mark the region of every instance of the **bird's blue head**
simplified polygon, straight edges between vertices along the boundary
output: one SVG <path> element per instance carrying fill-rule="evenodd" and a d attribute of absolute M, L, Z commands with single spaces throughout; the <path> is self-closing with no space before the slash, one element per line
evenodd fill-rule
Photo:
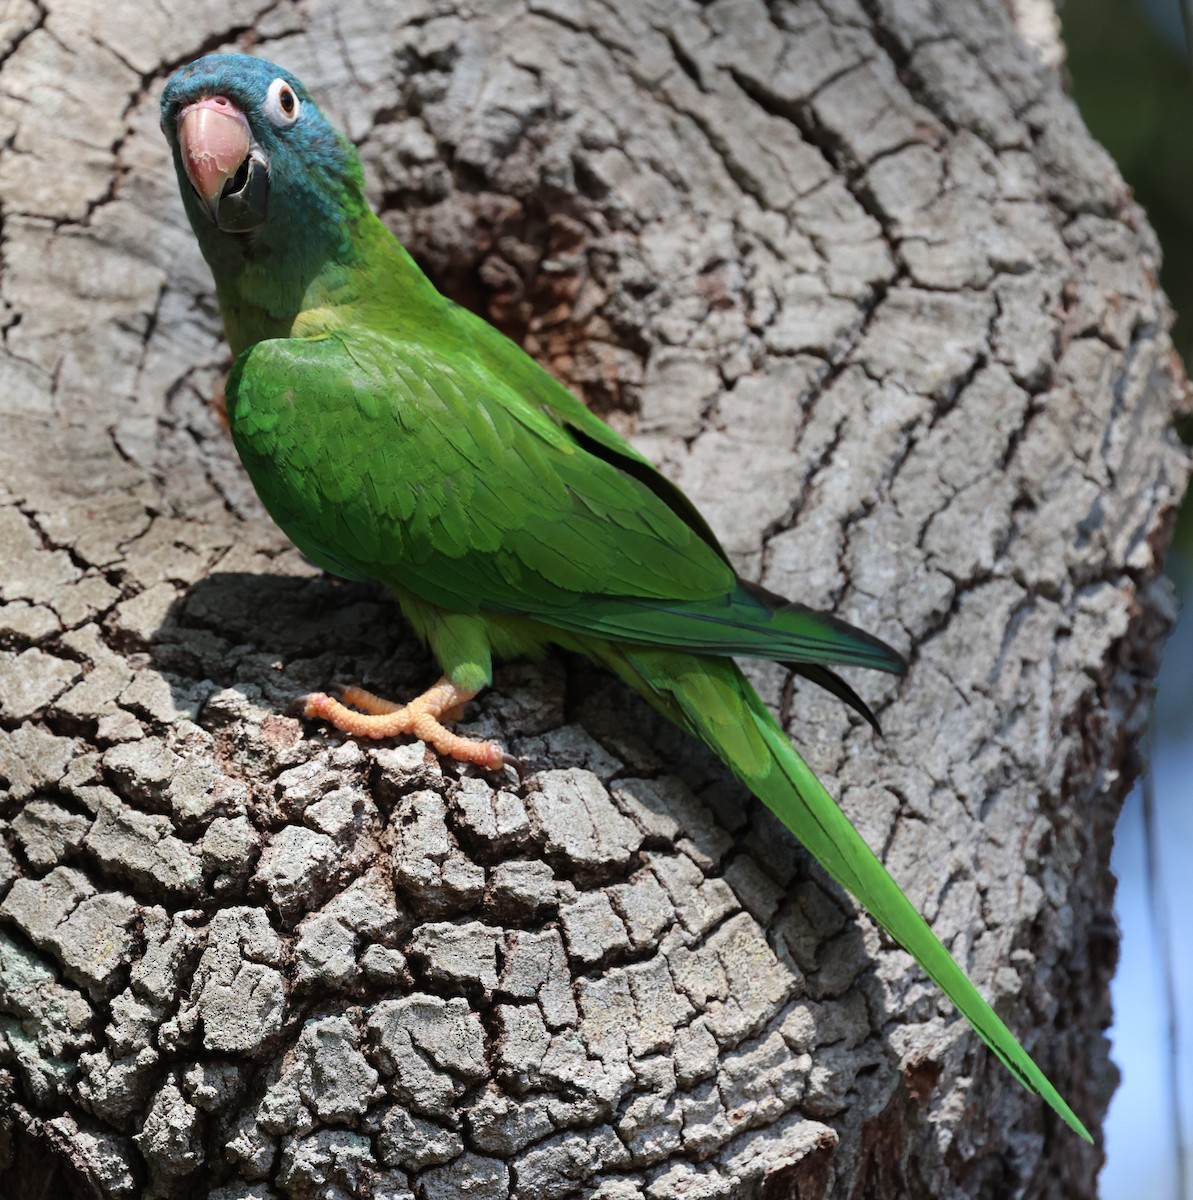
<path fill-rule="evenodd" d="M 247 55 L 207 55 L 178 70 L 168 82 L 161 97 L 161 124 L 171 146 L 186 212 L 219 284 L 254 264 L 264 271 L 292 270 L 309 276 L 327 258 L 343 254 L 350 236 L 350 223 L 364 207 L 362 175 L 356 152 L 329 123 L 301 82 L 279 66 Z"/>

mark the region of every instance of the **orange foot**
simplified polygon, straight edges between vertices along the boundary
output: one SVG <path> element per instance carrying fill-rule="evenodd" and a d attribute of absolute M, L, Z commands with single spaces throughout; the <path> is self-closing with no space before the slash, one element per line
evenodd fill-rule
<path fill-rule="evenodd" d="M 476 693 L 459 689 L 443 677 L 431 688 L 407 704 L 400 705 L 376 696 L 362 688 L 350 687 L 342 691 L 344 704 L 319 691 L 306 696 L 303 712 L 306 717 L 326 720 L 349 735 L 379 739 L 400 735 L 413 736 L 431 745 L 439 754 L 496 771 L 508 764 L 518 770 L 521 764 L 495 744 L 482 742 L 460 736 L 445 728 L 439 719 L 458 720 L 464 706 Z"/>

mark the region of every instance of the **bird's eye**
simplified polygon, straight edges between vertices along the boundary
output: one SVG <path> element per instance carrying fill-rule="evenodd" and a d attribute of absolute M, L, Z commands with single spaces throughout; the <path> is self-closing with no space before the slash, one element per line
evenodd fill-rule
<path fill-rule="evenodd" d="M 297 120 L 301 109 L 301 103 L 293 88 L 285 79 L 277 78 L 270 85 L 263 107 L 265 115 L 277 126 L 290 126 Z"/>

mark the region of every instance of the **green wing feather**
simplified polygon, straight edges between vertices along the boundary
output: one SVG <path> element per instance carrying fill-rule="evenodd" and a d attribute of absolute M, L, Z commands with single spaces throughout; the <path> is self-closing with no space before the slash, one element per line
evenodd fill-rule
<path fill-rule="evenodd" d="M 672 645 L 709 654 L 756 656 L 809 664 L 840 663 L 898 672 L 903 660 L 886 644 L 842 622 L 740 583 L 715 542 L 678 502 L 641 471 L 630 475 L 618 461 L 645 463 L 606 426 L 601 439 L 610 459 L 596 458 L 577 438 L 572 415 L 526 401 L 527 390 L 509 387 L 474 358 L 452 361 L 423 344 L 406 341 L 399 354 L 389 337 L 365 333 L 260 342 L 239 359 L 228 384 L 230 423 L 238 449 L 271 514 L 304 552 L 331 571 L 354 578 L 369 576 L 451 611 L 504 613 L 528 617 L 562 632 L 599 635 L 631 643 Z"/>

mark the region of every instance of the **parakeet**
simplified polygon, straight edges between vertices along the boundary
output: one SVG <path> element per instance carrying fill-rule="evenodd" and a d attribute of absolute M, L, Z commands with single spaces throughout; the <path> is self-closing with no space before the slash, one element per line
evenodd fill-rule
<path fill-rule="evenodd" d="M 357 152 L 331 126 L 300 81 L 279 66 L 245 55 L 207 55 L 176 72 L 164 90 L 160 109 L 187 214 L 212 273 L 235 361 L 226 386 L 228 422 L 235 445 L 265 508 L 304 554 L 336 576 L 385 584 L 441 666 L 443 679 L 405 706 L 348 688 L 341 703 L 319 692 L 306 699 L 305 712 L 356 736 L 415 735 L 442 753 L 495 770 L 508 761 L 500 747 L 459 737 L 444 726 L 491 678 L 493 658 L 541 653 L 549 644 L 564 647 L 605 665 L 672 721 L 707 744 L 939 985 L 1005 1065 L 1088 1140 L 1081 1122 L 978 992 L 818 781 L 736 665 L 733 655 L 777 659 L 873 718 L 863 702 L 828 666 L 842 664 L 898 673 L 902 658 L 878 638 L 739 579 L 709 526 L 682 492 L 523 351 L 480 318 L 441 296 L 368 205 Z"/>

